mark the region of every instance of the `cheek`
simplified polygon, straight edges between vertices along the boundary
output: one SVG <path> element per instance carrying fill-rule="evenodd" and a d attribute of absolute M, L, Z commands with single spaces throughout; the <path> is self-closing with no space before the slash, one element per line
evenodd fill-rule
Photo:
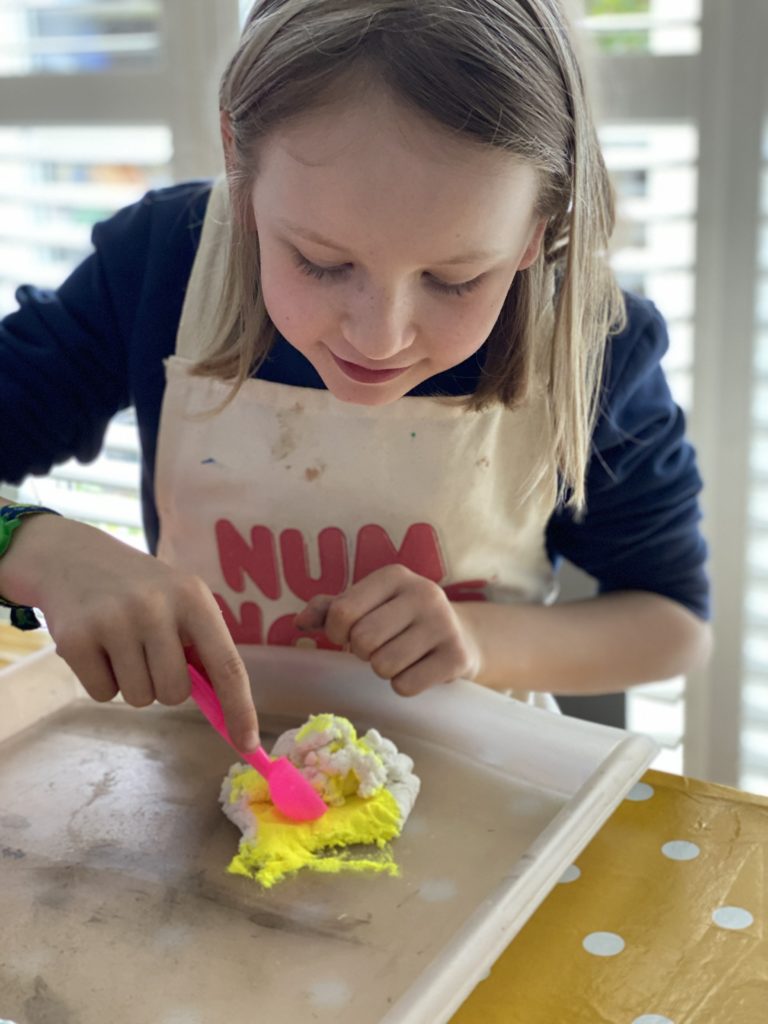
<path fill-rule="evenodd" d="M 305 285 L 297 276 L 295 268 L 282 266 L 265 258 L 262 262 L 261 277 L 262 294 L 267 312 L 280 333 L 292 342 L 299 342 L 306 336 L 312 333 L 313 325 L 317 323 L 317 303 L 311 287 Z"/>
<path fill-rule="evenodd" d="M 446 309 L 441 318 L 442 323 L 435 325 L 435 329 L 430 333 L 433 347 L 433 357 L 438 357 L 446 366 L 458 364 L 478 351 L 488 337 L 498 317 L 507 293 L 507 288 L 491 296 L 470 296 L 466 302 L 457 301 L 452 307 Z"/>

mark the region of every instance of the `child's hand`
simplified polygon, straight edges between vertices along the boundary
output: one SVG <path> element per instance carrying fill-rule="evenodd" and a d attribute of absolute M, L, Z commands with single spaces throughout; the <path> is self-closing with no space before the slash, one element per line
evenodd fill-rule
<path fill-rule="evenodd" d="M 58 650 L 93 699 L 106 703 L 120 691 L 128 704 L 142 708 L 156 700 L 165 705 L 180 705 L 190 694 L 185 647 L 194 647 L 199 667 L 204 669 L 218 694 L 233 743 L 246 752 L 258 746 L 258 726 L 248 676 L 212 594 L 199 578 L 179 571 L 120 542 L 101 531 L 64 518 L 44 515 L 31 517 L 17 532 L 12 545 L 0 563 L 0 590 L 10 599 L 40 607 Z"/>
<path fill-rule="evenodd" d="M 456 606 L 452 604 L 438 585 L 399 564 L 377 570 L 353 585 L 344 593 L 335 598 L 320 596 L 313 598 L 296 618 L 296 627 L 310 630 L 322 629 L 333 643 L 346 647 L 361 659 L 370 663 L 377 675 L 392 681 L 393 688 L 402 695 L 414 695 L 434 685 L 449 682 L 460 677 L 473 679 L 481 669 L 479 648 Z"/>

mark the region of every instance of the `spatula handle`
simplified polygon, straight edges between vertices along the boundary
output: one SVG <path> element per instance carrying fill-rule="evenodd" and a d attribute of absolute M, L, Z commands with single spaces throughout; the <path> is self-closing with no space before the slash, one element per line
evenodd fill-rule
<path fill-rule="evenodd" d="M 268 775 L 271 764 L 271 760 L 261 746 L 251 753 L 246 754 L 238 750 L 231 738 L 227 728 L 220 702 L 210 682 L 193 665 L 187 665 L 191 683 L 191 695 L 196 704 L 212 726 L 243 759 L 254 767 L 264 776 Z"/>

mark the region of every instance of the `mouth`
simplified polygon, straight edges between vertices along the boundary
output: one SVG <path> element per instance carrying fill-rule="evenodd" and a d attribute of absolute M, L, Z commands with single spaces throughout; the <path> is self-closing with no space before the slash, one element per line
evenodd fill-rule
<path fill-rule="evenodd" d="M 331 352 L 334 361 L 344 374 L 355 382 L 367 384 L 385 383 L 394 379 L 406 372 L 411 367 L 402 367 L 383 370 L 372 370 L 354 363 L 343 360 Z"/>

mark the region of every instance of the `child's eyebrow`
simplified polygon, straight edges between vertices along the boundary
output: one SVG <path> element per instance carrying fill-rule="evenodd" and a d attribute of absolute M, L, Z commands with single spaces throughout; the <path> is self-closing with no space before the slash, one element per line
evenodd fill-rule
<path fill-rule="evenodd" d="M 431 261 L 430 265 L 438 267 L 503 259 L 510 254 L 500 250 L 474 250 L 440 261 Z M 337 251 L 350 252 L 349 248 L 342 244 L 326 238 L 315 232 L 297 225 L 290 221 L 280 218 L 278 223 L 304 239 Z"/>

